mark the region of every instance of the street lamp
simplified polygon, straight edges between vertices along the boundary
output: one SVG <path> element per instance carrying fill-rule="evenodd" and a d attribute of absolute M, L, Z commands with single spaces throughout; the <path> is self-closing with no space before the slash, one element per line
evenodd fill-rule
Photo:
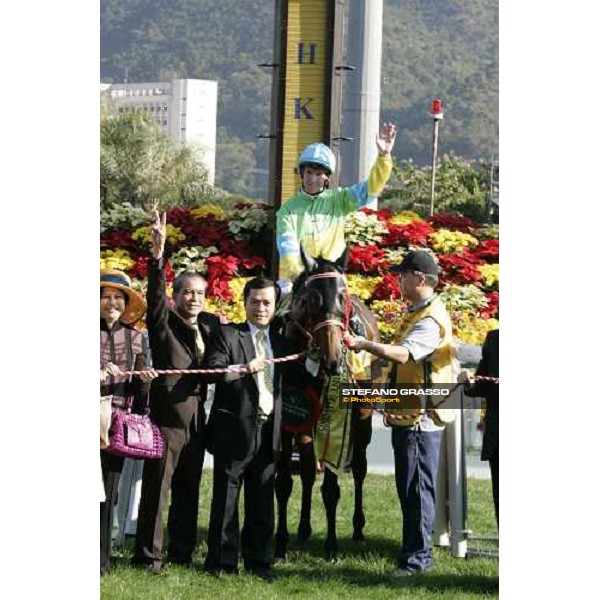
<path fill-rule="evenodd" d="M 439 121 L 443 120 L 443 107 L 441 99 L 437 98 L 431 102 L 431 110 L 430 112 L 433 119 L 433 129 L 432 152 L 432 170 L 431 181 L 430 204 L 430 215 L 433 215 L 434 209 L 435 185 L 435 181 L 437 157 L 438 145 L 439 125 Z"/>

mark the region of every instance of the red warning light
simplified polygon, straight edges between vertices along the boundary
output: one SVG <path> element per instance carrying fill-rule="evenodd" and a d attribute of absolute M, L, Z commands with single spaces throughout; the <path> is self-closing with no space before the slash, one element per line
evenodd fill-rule
<path fill-rule="evenodd" d="M 431 106 L 431 114 L 434 119 L 443 119 L 443 105 L 441 99 L 437 98 L 432 101 Z"/>

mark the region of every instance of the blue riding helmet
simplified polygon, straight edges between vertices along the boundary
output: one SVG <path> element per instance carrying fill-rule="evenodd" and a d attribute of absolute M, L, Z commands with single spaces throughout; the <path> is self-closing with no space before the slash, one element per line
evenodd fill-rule
<path fill-rule="evenodd" d="M 330 174 L 335 173 L 336 161 L 335 155 L 327 145 L 320 143 L 314 143 L 307 146 L 301 154 L 299 161 L 299 168 L 307 166 L 313 166 L 325 169 Z"/>

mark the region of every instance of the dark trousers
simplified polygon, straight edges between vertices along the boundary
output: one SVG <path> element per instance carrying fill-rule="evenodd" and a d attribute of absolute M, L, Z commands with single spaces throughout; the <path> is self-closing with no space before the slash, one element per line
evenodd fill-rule
<path fill-rule="evenodd" d="M 236 571 L 238 563 L 239 531 L 238 503 L 242 480 L 244 484 L 244 509 L 245 515 L 241 538 L 242 555 L 246 569 L 267 568 L 272 565 L 274 553 L 273 539 L 274 529 L 274 494 L 275 466 L 272 446 L 273 440 L 273 421 L 270 417 L 265 423 L 257 425 L 252 449 L 243 460 L 233 460 L 216 450 L 214 457 L 213 495 L 208 536 L 208 551 L 205 563 L 207 569 Z"/>
<path fill-rule="evenodd" d="M 435 488 L 442 435 L 443 431 L 426 432 L 399 427 L 392 427 L 392 442 L 394 450 L 396 487 L 400 501 L 403 518 L 403 532 L 402 545 L 398 554 L 398 567 L 418 571 L 426 570 L 432 566 L 431 544 L 435 515 Z"/>
<path fill-rule="evenodd" d="M 204 426 L 198 431 L 193 421 L 188 429 L 160 427 L 165 439 L 165 454 L 160 460 L 146 460 L 144 466 L 135 548 L 133 563 L 160 565 L 162 560 L 163 532 L 162 514 L 171 490 L 171 502 L 168 515 L 167 527 L 168 539 L 168 560 L 179 563 L 190 563 L 196 545 L 199 493 L 205 451 Z"/>
<path fill-rule="evenodd" d="M 114 506 L 116 502 L 120 476 L 123 468 L 124 459 L 121 457 L 114 456 L 100 450 L 102 474 L 105 493 L 105 501 L 100 503 L 100 571 L 102 575 L 110 569 L 111 539 Z"/>
<path fill-rule="evenodd" d="M 489 461 L 490 468 L 491 472 L 492 486 L 493 497 L 495 510 L 496 520 L 499 528 L 499 448 L 497 447 L 494 451 Z"/>

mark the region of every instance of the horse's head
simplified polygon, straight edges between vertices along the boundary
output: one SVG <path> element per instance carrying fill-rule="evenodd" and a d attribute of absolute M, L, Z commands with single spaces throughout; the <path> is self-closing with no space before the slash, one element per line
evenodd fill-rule
<path fill-rule="evenodd" d="M 351 307 L 351 302 L 344 274 L 347 260 L 347 249 L 338 260 L 334 262 L 323 259 L 314 259 L 301 253 L 305 269 L 295 284 L 292 313 L 294 321 L 312 336 L 313 345 L 318 349 L 322 364 L 327 374 L 340 374 L 343 357 L 343 335 L 348 326 Z"/>

